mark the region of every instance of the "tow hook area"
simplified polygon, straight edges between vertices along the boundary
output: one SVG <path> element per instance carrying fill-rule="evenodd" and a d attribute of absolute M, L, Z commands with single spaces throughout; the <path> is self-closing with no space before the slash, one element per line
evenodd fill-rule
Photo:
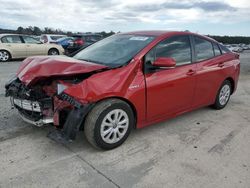
<path fill-rule="evenodd" d="M 63 127 L 63 129 L 56 129 L 48 133 L 47 137 L 59 143 L 61 143 L 65 144 L 75 140 L 77 131 L 78 131 L 85 117 L 94 104 L 88 104 L 90 105 L 86 105 L 79 107 L 81 108 L 75 108 L 71 110 L 67 118 Z"/>

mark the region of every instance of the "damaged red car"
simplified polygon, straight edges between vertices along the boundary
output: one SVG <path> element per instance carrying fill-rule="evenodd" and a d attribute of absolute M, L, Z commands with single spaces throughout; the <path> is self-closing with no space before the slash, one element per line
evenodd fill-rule
<path fill-rule="evenodd" d="M 231 52 L 227 48 L 210 38 L 189 32 L 145 31 L 116 34 L 100 41 L 79 52 L 73 57 L 60 56 L 56 57 L 39 56 L 26 58 L 18 69 L 16 76 L 6 84 L 6 96 L 10 97 L 12 105 L 17 109 L 20 115 L 25 121 L 38 126 L 42 126 L 46 124 L 52 124 L 57 128 L 47 135 L 56 141 L 63 142 L 74 140 L 77 132 L 83 130 L 88 141 L 95 147 L 105 149 L 112 149 L 122 144 L 127 138 L 132 129 L 139 128 L 168 119 L 189 111 L 205 106 L 212 106 L 217 109 L 221 109 L 225 107 L 233 93 L 236 89 L 240 71 L 239 55 Z"/>

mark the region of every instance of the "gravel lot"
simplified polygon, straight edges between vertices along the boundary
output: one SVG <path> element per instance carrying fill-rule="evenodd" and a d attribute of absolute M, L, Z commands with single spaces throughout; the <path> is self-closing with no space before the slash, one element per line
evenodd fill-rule
<path fill-rule="evenodd" d="M 241 74 L 237 92 L 232 97 L 227 107 L 219 112 L 207 107 L 185 114 L 174 119 L 132 132 L 127 141 L 120 147 L 111 151 L 99 151 L 93 148 L 86 142 L 83 132 L 79 133 L 75 142 L 65 145 L 58 144 L 46 137 L 48 132 L 52 127 L 39 128 L 25 123 L 19 118 L 15 110 L 11 110 L 8 98 L 4 98 L 4 84 L 16 70 L 21 61 L 16 61 L 0 64 L 0 182 L 0 187 L 109 187 L 183 187 L 187 188 L 206 187 L 221 187 L 230 188 L 240 187 L 250 188 L 250 182 L 250 57 L 250 52 L 244 52 L 241 56 Z"/>

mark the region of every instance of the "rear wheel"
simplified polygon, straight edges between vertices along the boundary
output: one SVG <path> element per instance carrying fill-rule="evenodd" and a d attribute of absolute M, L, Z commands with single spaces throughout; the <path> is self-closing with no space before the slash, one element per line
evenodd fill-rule
<path fill-rule="evenodd" d="M 93 145 L 94 147 L 109 150 L 107 149 L 112 149 L 121 145 L 128 137 L 132 127 L 134 126 L 135 121 L 133 112 L 129 105 L 125 102 L 121 100 L 117 99 L 110 99 L 103 101 L 96 105 L 91 111 L 88 115 L 85 122 L 84 129 L 85 135 L 89 143 Z"/>
<path fill-rule="evenodd" d="M 0 62 L 6 62 L 10 60 L 11 58 L 11 56 L 9 52 L 4 50 L 0 50 Z"/>
<path fill-rule="evenodd" d="M 48 51 L 48 55 L 59 55 L 59 51 L 57 49 L 53 48 Z"/>
<path fill-rule="evenodd" d="M 230 98 L 231 93 L 232 89 L 232 86 L 230 81 L 229 80 L 225 80 L 222 84 L 217 94 L 215 103 L 214 103 L 213 107 L 216 109 L 220 109 L 224 108 L 227 104 Z"/>

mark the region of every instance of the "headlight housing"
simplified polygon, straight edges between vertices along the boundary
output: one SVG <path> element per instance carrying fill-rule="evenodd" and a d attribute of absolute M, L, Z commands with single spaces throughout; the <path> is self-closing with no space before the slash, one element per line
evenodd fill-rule
<path fill-rule="evenodd" d="M 76 99 L 69 95 L 63 92 L 62 93 L 58 95 L 58 98 L 64 101 L 66 101 L 73 106 L 77 108 L 81 108 L 82 106 L 82 104 L 76 100 Z"/>
<path fill-rule="evenodd" d="M 57 95 L 60 95 L 64 90 L 68 88 L 68 86 L 64 85 L 59 83 L 58 85 L 57 83 Z"/>

